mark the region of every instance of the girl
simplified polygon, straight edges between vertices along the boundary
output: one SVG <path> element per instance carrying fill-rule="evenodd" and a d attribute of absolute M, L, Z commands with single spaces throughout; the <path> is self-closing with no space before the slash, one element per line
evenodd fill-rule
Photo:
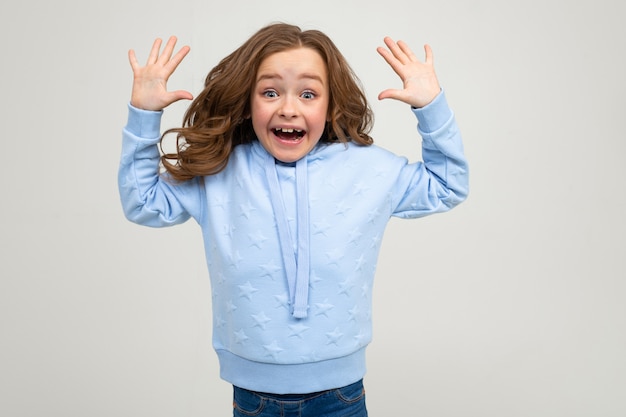
<path fill-rule="evenodd" d="M 213 298 L 213 345 L 219 358 L 221 377 L 234 385 L 234 415 L 367 416 L 362 379 L 365 373 L 365 349 L 371 339 L 371 289 L 383 231 L 390 217 L 415 218 L 451 209 L 465 199 L 468 191 L 468 172 L 459 131 L 434 72 L 431 48 L 425 45 L 425 59 L 422 63 L 403 42 L 386 38 L 378 52 L 403 81 L 403 90 L 389 89 L 380 93 L 379 99 L 392 98 L 410 105 L 417 118 L 422 141 L 423 162 L 410 163 L 374 145 L 369 133 L 373 116 L 356 77 L 331 40 L 322 32 L 277 23 L 261 29 L 208 73 L 203 91 L 194 99 L 185 115 L 183 126 L 160 134 L 161 110 L 177 100 L 193 98 L 187 91 L 167 91 L 166 81 L 190 50 L 185 46 L 174 54 L 176 39 L 172 36 L 161 53 L 161 40 L 155 41 L 145 66 L 139 65 L 133 51 L 128 52 L 134 79 L 119 173 L 119 190 L 127 219 L 148 226 L 163 227 L 194 219 L 202 229 Z M 177 135 L 177 152 L 163 155 L 158 146 L 169 133 Z"/>

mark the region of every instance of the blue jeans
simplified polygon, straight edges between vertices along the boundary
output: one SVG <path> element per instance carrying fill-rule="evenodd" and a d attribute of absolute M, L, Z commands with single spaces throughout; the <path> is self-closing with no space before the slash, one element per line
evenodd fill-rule
<path fill-rule="evenodd" d="M 362 380 L 345 387 L 307 394 L 291 394 L 281 395 L 256 392 L 234 386 L 234 408 L 233 417 L 240 417 L 368 417 L 365 402 L 365 393 Z"/>

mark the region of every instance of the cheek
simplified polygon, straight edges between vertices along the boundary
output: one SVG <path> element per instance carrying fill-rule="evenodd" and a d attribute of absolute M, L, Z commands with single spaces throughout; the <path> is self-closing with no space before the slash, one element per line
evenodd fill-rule
<path fill-rule="evenodd" d="M 250 118 L 252 122 L 253 127 L 255 130 L 263 128 L 266 123 L 267 125 L 268 117 L 264 111 L 258 107 L 252 106 L 251 109 Z"/>
<path fill-rule="evenodd" d="M 316 124 L 321 130 L 325 129 L 326 125 L 326 123 L 331 121 L 331 118 L 329 113 L 326 109 L 322 109 L 318 114 L 316 118 Z"/>

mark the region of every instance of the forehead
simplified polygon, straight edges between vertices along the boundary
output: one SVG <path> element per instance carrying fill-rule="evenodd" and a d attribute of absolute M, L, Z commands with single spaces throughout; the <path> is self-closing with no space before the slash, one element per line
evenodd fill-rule
<path fill-rule="evenodd" d="M 326 85 L 327 77 L 327 72 L 326 65 L 321 55 L 313 49 L 304 47 L 300 47 L 271 54 L 262 61 L 257 72 L 257 81 L 268 78 L 284 78 L 288 77 L 309 78 L 316 78 Z"/>

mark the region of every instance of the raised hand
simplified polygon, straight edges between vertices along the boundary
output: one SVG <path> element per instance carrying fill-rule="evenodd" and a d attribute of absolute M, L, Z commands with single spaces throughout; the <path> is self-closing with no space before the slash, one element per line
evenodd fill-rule
<path fill-rule="evenodd" d="M 182 47 L 176 54 L 172 56 L 177 41 L 176 37 L 171 36 L 160 54 L 162 39 L 155 39 L 146 64 L 142 66 L 138 63 L 134 50 L 130 50 L 128 56 L 134 76 L 131 98 L 131 105 L 140 109 L 158 111 L 181 99 L 193 99 L 192 93 L 184 90 L 167 91 L 167 81 L 190 50 L 188 46 Z"/>
<path fill-rule="evenodd" d="M 378 97 L 380 100 L 389 98 L 399 100 L 417 108 L 423 107 L 430 103 L 440 92 L 440 86 L 436 76 L 433 64 L 433 54 L 429 45 L 424 45 L 425 55 L 425 59 L 423 63 L 418 59 L 405 42 L 401 41 L 396 42 L 389 37 L 385 37 L 384 41 L 388 49 L 378 46 L 377 51 L 392 68 L 401 79 L 403 83 L 403 89 L 387 89 L 381 92 Z"/>

